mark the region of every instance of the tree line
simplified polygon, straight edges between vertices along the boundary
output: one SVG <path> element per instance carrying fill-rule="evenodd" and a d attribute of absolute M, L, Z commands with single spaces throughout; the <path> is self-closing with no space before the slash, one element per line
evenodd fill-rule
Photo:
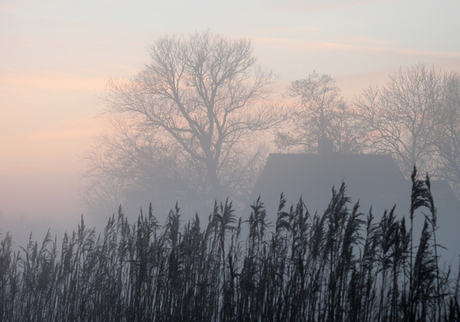
<path fill-rule="evenodd" d="M 289 120 L 285 126 L 285 130 L 278 131 L 276 142 L 281 151 L 314 152 L 319 139 L 325 138 L 333 141 L 336 153 L 366 153 L 391 154 L 408 179 L 415 164 L 424 172 L 428 172 L 436 177 L 449 180 L 456 188 L 460 178 L 458 170 L 458 136 L 460 128 L 459 118 L 460 104 L 460 75 L 456 72 L 445 72 L 423 64 L 419 64 L 408 68 L 401 68 L 391 76 L 386 83 L 380 86 L 371 86 L 358 95 L 351 101 L 347 101 L 340 95 L 340 91 L 331 75 L 321 75 L 315 72 L 306 79 L 293 81 L 286 94 L 298 100 L 289 113 Z"/>
<path fill-rule="evenodd" d="M 228 195 L 236 204 L 245 204 L 269 152 L 268 144 L 276 143 L 278 151 L 300 153 L 315 153 L 318 140 L 332 140 L 336 153 L 366 153 L 391 154 L 408 179 L 415 163 L 422 172 L 428 172 L 435 178 L 447 179 L 457 191 L 460 183 L 460 73 L 439 70 L 423 64 L 397 70 L 382 86 L 371 86 L 351 100 L 344 99 L 332 76 L 314 72 L 305 79 L 292 81 L 281 101 L 277 100 L 273 88 L 276 78 L 271 70 L 258 66 L 250 40 L 229 38 L 206 31 L 187 35 L 172 35 L 159 38 L 149 48 L 150 60 L 141 71 L 130 79 L 110 79 L 105 100 L 109 127 L 105 134 L 96 139 L 94 147 L 86 155 L 85 186 L 81 195 L 91 212 L 100 214 L 111 213 L 122 203 L 126 209 L 138 209 L 141 203 L 149 200 L 154 202 L 156 208 L 166 212 L 178 200 L 189 211 L 209 209 L 215 199 L 224 200 Z"/>
<path fill-rule="evenodd" d="M 111 217 L 100 236 L 86 226 L 83 217 L 76 231 L 65 234 L 60 244 L 48 233 L 40 245 L 31 238 L 29 244 L 14 251 L 9 233 L 0 241 L 0 320 L 7 321 L 385 321 L 458 321 L 460 317 L 460 274 L 441 269 L 436 238 L 436 208 L 432 197 L 429 177 L 420 178 L 413 168 L 411 204 L 408 220 L 397 216 L 393 207 L 376 220 L 371 210 L 366 216 L 360 212 L 358 203 L 351 205 L 344 184 L 338 189 L 332 189 L 332 198 L 324 214 L 311 214 L 302 200 L 288 208 L 282 194 L 275 222 L 270 223 L 261 200 L 253 202 L 248 220 L 244 221 L 236 216 L 231 202 L 215 203 L 206 225 L 202 224 L 198 215 L 191 221 L 183 224 L 178 206 L 171 210 L 164 225 L 160 225 L 151 207 L 146 215 L 141 210 L 136 223 L 130 223 L 120 207 L 118 214 Z M 425 222 L 419 236 L 414 233 L 413 226 L 416 220 Z M 418 208 L 423 208 L 427 215 L 414 217 Z"/>

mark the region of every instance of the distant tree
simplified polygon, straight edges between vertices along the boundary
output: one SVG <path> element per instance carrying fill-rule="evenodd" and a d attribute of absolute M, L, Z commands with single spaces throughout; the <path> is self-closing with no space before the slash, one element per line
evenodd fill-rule
<path fill-rule="evenodd" d="M 317 148 L 318 141 L 326 139 L 333 140 L 335 151 L 341 153 L 352 153 L 363 152 L 365 145 L 365 136 L 361 126 L 357 126 L 357 121 L 350 107 L 340 94 L 340 89 L 336 86 L 335 81 L 330 75 L 325 74 L 321 75 L 315 71 L 306 79 L 296 80 L 291 82 L 286 95 L 297 99 L 289 112 L 288 123 L 285 131 L 279 131 L 276 138 L 276 143 L 279 149 L 303 152 L 314 152 Z"/>
<path fill-rule="evenodd" d="M 89 200 L 101 191 L 110 190 L 115 182 L 122 198 L 118 202 L 130 202 L 136 204 L 137 200 L 146 200 L 173 205 L 176 199 L 181 200 L 182 205 L 186 205 L 188 200 L 194 200 L 198 204 L 217 198 L 237 197 L 245 194 L 251 185 L 263 150 L 256 143 L 256 133 L 270 129 L 279 122 L 275 109 L 267 104 L 268 86 L 275 82 L 272 72 L 257 66 L 250 41 L 246 39 L 229 39 L 206 31 L 182 36 L 168 36 L 158 39 L 149 49 L 151 61 L 131 80 L 109 80 L 108 114 L 111 119 L 111 132 L 99 138 L 96 148 L 87 155 L 89 188 L 84 194 Z"/>
<path fill-rule="evenodd" d="M 438 176 L 448 180 L 459 189 L 460 185 L 460 74 L 456 73 L 446 74 L 444 81 L 444 88 L 441 108 L 437 114 L 438 120 L 432 136 L 432 143 L 436 152 L 434 156 L 437 166 L 438 172 Z"/>
<path fill-rule="evenodd" d="M 423 172 L 433 168 L 430 155 L 434 151 L 431 139 L 439 119 L 436 115 L 439 111 L 443 96 L 443 77 L 441 73 L 425 65 L 420 64 L 406 69 L 401 69 L 392 76 L 384 86 L 367 88 L 358 98 L 355 103 L 360 117 L 370 136 L 373 151 L 380 153 L 387 153 L 392 154 L 402 171 L 409 176 L 415 164 Z"/>

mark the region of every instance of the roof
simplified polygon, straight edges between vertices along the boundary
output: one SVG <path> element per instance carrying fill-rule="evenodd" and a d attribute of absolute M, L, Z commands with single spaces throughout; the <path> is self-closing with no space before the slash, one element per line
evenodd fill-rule
<path fill-rule="evenodd" d="M 400 202 L 404 190 L 408 189 L 408 183 L 392 158 L 388 155 L 344 154 L 270 154 L 266 164 L 251 196 L 255 200 L 260 193 L 262 200 L 268 208 L 276 209 L 280 194 L 284 193 L 289 203 L 296 203 L 301 196 L 310 212 L 323 211 L 327 206 L 332 194 L 331 190 L 333 186 L 338 190 L 344 181 L 347 188 L 347 195 L 351 197 L 354 202 L 360 200 L 360 204 L 364 207 L 370 207 L 371 203 L 375 207 L 391 208 L 394 204 Z"/>

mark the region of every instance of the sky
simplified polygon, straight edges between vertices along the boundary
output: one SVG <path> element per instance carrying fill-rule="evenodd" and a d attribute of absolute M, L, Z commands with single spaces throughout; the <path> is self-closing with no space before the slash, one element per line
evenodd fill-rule
<path fill-rule="evenodd" d="M 280 77 L 276 88 L 282 93 L 292 80 L 307 78 L 313 70 L 332 75 L 345 96 L 351 99 L 368 86 L 382 84 L 398 69 L 422 63 L 446 70 L 460 71 L 460 0 L 400 0 L 396 1 L 332 0 L 248 0 L 244 1 L 196 0 L 145 1 L 57 0 L 0 0 L 0 232 L 38 230 L 38 234 L 50 226 L 54 231 L 75 227 L 85 210 L 77 197 L 82 184 L 80 177 L 84 170 L 83 157 L 105 126 L 101 115 L 105 107 L 103 97 L 109 77 L 128 78 L 135 75 L 149 60 L 147 49 L 158 37 L 173 34 L 183 34 L 206 30 L 232 38 L 251 38 L 258 64 L 270 68 Z"/>

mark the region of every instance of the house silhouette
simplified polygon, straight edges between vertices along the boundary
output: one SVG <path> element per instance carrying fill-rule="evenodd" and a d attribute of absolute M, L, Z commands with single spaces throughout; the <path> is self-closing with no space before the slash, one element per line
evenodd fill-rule
<path fill-rule="evenodd" d="M 310 214 L 322 214 L 327 207 L 332 196 L 332 188 L 339 190 L 343 181 L 346 186 L 346 194 L 351 200 L 349 208 L 359 201 L 360 210 L 363 214 L 362 219 L 365 219 L 371 208 L 376 221 L 380 220 L 385 210 L 389 210 L 396 204 L 395 211 L 399 218 L 405 217 L 409 224 L 409 216 L 411 189 L 411 181 L 406 179 L 390 155 L 350 154 L 340 154 L 332 152 L 332 144 L 320 145 L 318 154 L 270 154 L 263 170 L 250 197 L 252 202 L 258 198 L 263 202 L 270 221 L 275 224 L 281 192 L 285 195 L 286 201 L 285 212 L 292 205 L 296 205 L 301 197 Z M 454 192 L 446 181 L 431 180 L 431 187 L 437 212 L 439 230 L 437 236 L 438 243 L 448 248 L 442 258 L 454 266 L 458 265 L 458 256 L 460 252 L 460 203 Z M 419 236 L 424 220 L 424 214 L 429 215 L 429 209 L 419 209 L 414 220 L 414 236 Z"/>

